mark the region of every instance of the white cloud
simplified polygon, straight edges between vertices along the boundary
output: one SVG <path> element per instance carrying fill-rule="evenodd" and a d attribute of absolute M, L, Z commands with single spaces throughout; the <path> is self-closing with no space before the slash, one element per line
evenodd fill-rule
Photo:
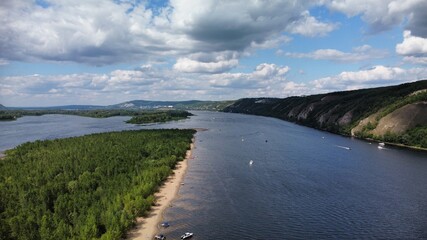
<path fill-rule="evenodd" d="M 281 77 L 285 75 L 290 69 L 288 66 L 280 67 L 274 64 L 270 64 L 264 63 L 257 66 L 253 75 L 256 76 L 263 78 L 268 78 Z"/>
<path fill-rule="evenodd" d="M 376 66 L 370 69 L 357 71 L 348 71 L 332 76 L 319 79 L 306 83 L 298 82 L 288 79 L 289 67 L 266 63 L 257 66 L 252 72 L 246 73 L 241 72 L 212 74 L 194 73 L 186 73 L 168 69 L 144 66 L 134 70 L 116 70 L 106 74 L 86 74 L 48 75 L 36 75 L 0 77 L 0 103 L 7 106 L 48 106 L 54 103 L 69 104 L 96 104 L 105 105 L 137 99 L 168 100 L 186 100 L 190 99 L 215 100 L 236 99 L 246 97 L 286 97 L 296 95 L 306 95 L 320 93 L 390 85 L 427 78 L 427 68 L 413 68 L 407 69 L 396 67 Z"/>
<path fill-rule="evenodd" d="M 388 55 L 387 51 L 383 50 L 374 49 L 368 45 L 363 45 L 353 49 L 353 52 L 344 52 L 334 49 L 319 49 L 315 51 L 308 53 L 285 53 L 285 56 L 296 58 L 308 58 L 318 60 L 327 60 L 337 62 L 355 62 L 374 59 L 383 58 Z"/>
<path fill-rule="evenodd" d="M 225 51 L 223 52 L 216 52 L 208 54 L 206 53 L 198 53 L 192 54 L 187 57 L 179 58 L 174 66 L 174 69 L 181 72 L 194 73 L 220 73 L 228 71 L 238 65 L 239 61 L 238 62 L 239 53 L 234 51 Z"/>
<path fill-rule="evenodd" d="M 286 75 L 291 69 L 287 66 L 278 66 L 274 64 L 263 63 L 257 66 L 253 72 L 249 73 L 228 73 L 216 74 L 208 76 L 204 76 L 203 79 L 206 79 L 209 83 L 209 87 L 224 94 L 225 93 L 236 97 L 228 97 L 235 99 L 245 97 L 286 97 L 290 92 L 286 90 L 285 86 L 288 82 Z"/>
<path fill-rule="evenodd" d="M 406 28 L 415 32 L 417 36 L 427 37 L 427 28 L 426 24 L 427 14 L 427 1 L 423 0 L 407 0 L 403 1 L 399 0 L 332 0 L 326 2 L 330 9 L 345 13 L 348 17 L 353 17 L 357 15 L 361 15 L 363 20 L 369 24 L 371 32 L 378 32 L 390 29 L 392 27 L 406 22 Z"/>
<path fill-rule="evenodd" d="M 293 96 L 307 95 L 315 93 L 313 91 L 313 90 L 308 84 L 304 83 L 298 83 L 291 81 L 290 81 L 283 84 L 283 91 L 286 95 L 286 97 Z"/>
<path fill-rule="evenodd" d="M 224 72 L 229 70 L 237 66 L 238 64 L 238 60 L 236 59 L 227 60 L 215 62 L 201 62 L 197 61 L 187 58 L 179 58 L 174 66 L 174 69 L 179 70 L 177 71 L 192 73 L 190 72 L 197 73 L 215 73 Z"/>
<path fill-rule="evenodd" d="M 328 34 L 330 32 L 338 28 L 339 24 L 335 23 L 327 23 L 318 21 L 315 17 L 311 16 L 309 12 L 308 11 L 304 11 L 301 15 L 300 19 L 288 25 L 287 30 L 292 33 L 296 34 L 300 34 L 304 36 L 314 37 L 317 36 L 324 36 Z"/>
<path fill-rule="evenodd" d="M 341 90 L 349 90 L 363 88 L 383 86 L 418 80 L 427 78 L 427 68 L 417 68 L 405 69 L 397 67 L 388 67 L 379 65 L 367 70 L 343 72 L 335 76 L 318 79 L 311 82 L 312 85 L 319 91 L 327 92 Z"/>
<path fill-rule="evenodd" d="M 403 42 L 396 45 L 396 52 L 400 55 L 404 56 L 403 59 L 405 62 L 409 62 L 415 64 L 427 65 L 427 38 L 418 37 L 411 34 L 411 31 L 404 31 L 403 36 L 404 37 Z"/>
<path fill-rule="evenodd" d="M 29 61 L 39 60 L 58 61 L 70 61 L 95 65 L 102 65 L 120 62 L 153 61 L 165 57 L 189 58 L 185 55 L 201 52 L 208 53 L 235 51 L 242 53 L 252 48 L 271 48 L 286 42 L 290 39 L 283 34 L 291 23 L 293 31 L 307 35 L 318 35 L 332 30 L 329 24 L 321 23 L 309 15 L 305 10 L 317 3 L 317 0 L 295 2 L 291 0 L 269 0 L 261 2 L 254 0 L 219 1 L 209 0 L 204 1 L 190 0 L 172 0 L 164 7 L 153 10 L 145 7 L 144 3 L 134 3 L 130 1 L 53 1 L 43 7 L 37 5 L 37 1 L 9 1 L 0 3 L 0 35 L 4 37 L 0 38 L 0 57 L 6 60 Z M 301 24 L 308 24 L 310 29 L 314 26 L 318 30 L 302 31 Z"/>
<path fill-rule="evenodd" d="M 396 45 L 396 52 L 401 55 L 404 56 L 403 59 L 405 62 L 409 62 L 415 64 L 427 65 L 427 38 L 417 37 L 412 35 L 410 31 L 404 31 L 404 35 L 403 33 L 404 38 L 403 42 Z"/>
<path fill-rule="evenodd" d="M 411 31 L 404 31 L 404 39 L 402 43 L 396 45 L 396 52 L 401 55 L 427 55 L 427 38 L 418 37 L 414 36 L 411 35 Z"/>
<path fill-rule="evenodd" d="M 188 73 L 148 66 L 143 66 L 135 70 L 116 70 L 106 74 L 80 74 L 58 75 L 41 75 L 19 76 L 0 77 L 0 102 L 7 106 L 19 106 L 52 105 L 52 102 L 61 102 L 61 104 L 112 104 L 133 99 L 174 100 L 203 99 L 215 100 L 226 99 L 234 99 L 251 96 L 255 97 L 266 96 L 286 96 L 285 85 L 288 81 L 286 76 L 290 67 L 264 63 L 257 66 L 253 72 L 247 73 L 226 73 L 210 74 Z"/>
<path fill-rule="evenodd" d="M 408 62 L 414 64 L 416 64 L 427 65 L 427 57 L 421 57 L 409 56 L 405 56 L 404 58 L 403 56 L 403 61 Z"/>

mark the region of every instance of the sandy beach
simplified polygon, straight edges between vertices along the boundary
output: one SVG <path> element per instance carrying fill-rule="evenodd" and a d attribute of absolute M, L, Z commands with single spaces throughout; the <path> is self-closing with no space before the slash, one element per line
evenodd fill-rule
<path fill-rule="evenodd" d="M 150 211 L 146 217 L 137 218 L 137 224 L 135 228 L 128 233 L 128 239 L 137 240 L 149 240 L 154 239 L 154 236 L 159 233 L 160 228 L 159 226 L 162 220 L 164 210 L 170 205 L 172 200 L 174 199 L 178 192 L 184 177 L 186 170 L 187 170 L 188 162 L 192 155 L 192 151 L 194 147 L 194 138 L 191 144 L 191 148 L 186 152 L 186 158 L 182 161 L 178 162 L 174 171 L 160 188 L 158 192 L 155 194 L 156 200 L 155 204 Z"/>

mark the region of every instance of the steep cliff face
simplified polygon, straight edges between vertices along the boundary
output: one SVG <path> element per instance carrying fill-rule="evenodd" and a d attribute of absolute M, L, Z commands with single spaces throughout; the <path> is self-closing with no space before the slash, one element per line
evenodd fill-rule
<path fill-rule="evenodd" d="M 427 125 L 427 102 L 419 102 L 417 103 L 409 104 L 402 107 L 396 110 L 384 117 L 379 120 L 378 126 L 371 132 L 375 135 L 383 135 L 389 132 L 397 134 L 402 134 L 408 130 L 415 127 L 419 125 Z"/>
<path fill-rule="evenodd" d="M 383 136 L 392 134 L 401 135 L 415 128 L 427 128 L 427 80 L 426 80 L 395 86 L 342 92 L 338 92 L 302 97 L 293 97 L 282 99 L 269 98 L 241 99 L 237 101 L 232 105 L 223 110 L 227 112 L 233 112 L 269 116 L 332 132 L 366 138 L 374 138 L 382 140 Z"/>
<path fill-rule="evenodd" d="M 352 134 L 355 135 L 359 131 L 370 122 L 373 124 L 377 123 L 375 128 L 373 130 L 369 130 L 368 133 L 372 134 L 375 136 L 382 136 L 388 133 L 395 134 L 403 134 L 407 131 L 417 126 L 427 125 L 427 102 L 418 102 L 416 103 L 408 104 L 394 111 L 377 121 L 376 118 L 377 113 L 359 122 L 358 126 L 352 129 Z"/>

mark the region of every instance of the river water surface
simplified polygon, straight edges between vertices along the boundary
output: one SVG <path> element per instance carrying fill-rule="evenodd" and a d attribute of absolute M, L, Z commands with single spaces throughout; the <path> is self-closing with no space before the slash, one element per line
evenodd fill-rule
<path fill-rule="evenodd" d="M 170 239 L 176 239 L 187 230 L 194 233 L 194 239 L 383 239 L 427 239 L 427 153 L 387 147 L 382 150 L 377 148 L 377 144 L 327 133 L 271 118 L 225 113 L 193 112 L 197 115 L 187 120 L 141 127 L 124 123 L 125 118 L 93 119 L 73 116 L 49 115 L 38 117 L 24 117 L 14 122 L 0 122 L 0 151 L 30 140 L 72 136 L 95 132 L 128 129 L 153 128 L 207 128 L 196 134 L 196 146 L 189 164 L 188 171 L 177 197 L 164 214 L 164 220 L 169 222 L 171 227 L 158 230 Z"/>

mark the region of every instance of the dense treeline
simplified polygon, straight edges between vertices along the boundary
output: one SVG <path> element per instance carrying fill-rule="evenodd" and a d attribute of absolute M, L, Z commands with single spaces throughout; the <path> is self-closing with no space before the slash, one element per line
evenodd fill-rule
<path fill-rule="evenodd" d="M 0 163 L 0 239 L 120 239 L 134 223 L 137 216 L 141 216 L 152 204 L 154 200 L 153 194 L 161 183 L 171 172 L 177 162 L 183 159 L 190 145 L 195 130 L 140 130 L 87 135 L 80 137 L 26 143 L 6 152 L 6 157 Z"/>
<path fill-rule="evenodd" d="M 39 116 L 49 114 L 54 114 L 75 115 L 89 117 L 99 118 L 103 118 L 115 116 L 132 116 L 140 113 L 136 111 L 122 110 L 0 110 L 0 119 L 6 116 L 5 120 L 13 120 L 20 117 L 25 116 Z"/>
<path fill-rule="evenodd" d="M 17 117 L 15 116 L 17 115 L 5 113 L 1 111 L 0 112 L 0 121 L 9 121 L 16 120 Z"/>
<path fill-rule="evenodd" d="M 403 144 L 404 145 L 416 147 L 423 148 L 427 149 L 427 126 L 418 126 L 409 130 L 403 134 L 395 134 L 388 132 L 383 136 L 379 137 L 375 136 L 373 138 L 377 140 L 393 143 Z"/>
<path fill-rule="evenodd" d="M 142 124 L 159 122 L 163 122 L 179 120 L 184 119 L 190 116 L 192 116 L 192 114 L 186 111 L 175 110 L 171 110 L 169 111 L 157 111 L 147 112 L 146 114 L 134 116 L 129 120 L 128 119 L 127 123 L 138 124 Z"/>
<path fill-rule="evenodd" d="M 74 115 L 86 117 L 101 118 L 106 118 L 116 116 L 139 116 L 145 119 L 145 118 L 150 119 L 158 113 L 169 115 L 173 117 L 181 117 L 185 118 L 192 115 L 192 114 L 186 111 L 178 111 L 170 110 L 171 113 L 166 113 L 170 111 L 143 110 L 136 110 L 114 109 L 101 109 L 97 110 L 0 110 L 0 120 L 15 120 L 20 117 L 25 116 L 39 116 L 49 114 L 55 114 Z M 151 123 L 156 121 L 152 120 Z M 175 120 L 174 118 L 169 120 Z"/>

